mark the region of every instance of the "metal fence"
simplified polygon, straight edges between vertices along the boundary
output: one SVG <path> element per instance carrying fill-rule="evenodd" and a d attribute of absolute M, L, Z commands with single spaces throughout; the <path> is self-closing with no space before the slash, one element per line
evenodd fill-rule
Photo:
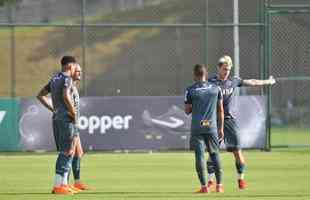
<path fill-rule="evenodd" d="M 79 0 L 47 0 L 43 1 L 33 0 L 15 0 L 4 4 L 0 9 L 1 35 L 0 39 L 1 59 L 1 79 L 0 96 L 21 97 L 35 96 L 38 90 L 54 72 L 59 71 L 59 59 L 63 54 L 74 54 L 83 66 L 84 74 L 81 90 L 83 95 L 92 96 L 159 96 L 182 95 L 185 86 L 191 82 L 191 74 L 192 66 L 196 63 L 208 63 L 212 72 L 216 71 L 215 66 L 219 57 L 224 54 L 234 55 L 233 27 L 238 27 L 240 36 L 240 67 L 240 74 L 245 77 L 260 77 L 262 62 L 261 50 L 263 30 L 262 18 L 261 14 L 263 2 L 259 0 L 254 0 L 250 3 L 244 0 L 239 0 L 239 22 L 234 25 L 233 8 L 232 1 L 222 0 L 218 1 L 210 0 L 189 1 L 185 0 Z M 253 90 L 257 93 L 261 90 Z"/>
<path fill-rule="evenodd" d="M 272 89 L 264 88 L 242 88 L 241 94 L 269 95 L 270 127 L 275 127 L 275 140 L 281 144 L 288 143 L 278 127 L 298 126 L 305 127 L 308 123 L 310 106 L 307 102 L 310 93 L 306 92 L 309 81 L 307 67 L 309 63 L 309 13 L 301 12 L 290 13 L 291 10 L 308 10 L 309 0 L 197 0 L 193 1 L 185 0 L 46 0 L 12 0 L 4 2 L 0 7 L 0 97 L 33 97 L 53 73 L 59 70 L 59 60 L 63 54 L 72 54 L 76 56 L 83 67 L 84 72 L 81 84 L 81 94 L 85 96 L 168 96 L 183 95 L 183 90 L 192 80 L 192 66 L 196 63 L 209 63 L 211 73 L 216 72 L 217 59 L 224 54 L 232 55 L 235 62 L 235 74 L 245 78 L 266 78 L 270 73 L 279 78 L 279 84 Z M 277 10 L 286 11 L 290 14 L 270 14 Z"/>
<path fill-rule="evenodd" d="M 265 53 L 267 73 L 273 74 L 278 77 L 278 83 L 269 92 L 269 102 L 271 129 L 271 142 L 273 146 L 309 146 L 309 141 L 310 131 L 309 127 L 310 117 L 309 92 L 307 92 L 310 82 L 310 76 L 309 69 L 310 63 L 309 59 L 310 29 L 309 23 L 310 11 L 310 2 L 306 1 L 270 0 L 265 13 L 267 26 L 266 30 L 266 40 Z"/>

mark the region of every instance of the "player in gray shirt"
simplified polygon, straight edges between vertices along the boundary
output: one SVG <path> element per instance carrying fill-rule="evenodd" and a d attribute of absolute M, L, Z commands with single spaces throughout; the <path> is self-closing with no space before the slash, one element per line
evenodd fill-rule
<path fill-rule="evenodd" d="M 185 92 L 185 110 L 186 114 L 192 113 L 191 133 L 190 144 L 190 149 L 195 152 L 195 160 L 196 171 L 202 188 L 197 193 L 209 193 L 205 178 L 206 170 L 205 150 L 207 150 L 211 159 L 214 162 L 217 185 L 217 192 L 223 192 L 224 190 L 222 184 L 222 173 L 219 155 L 219 140 L 223 140 L 223 126 L 224 114 L 222 100 L 222 93 L 220 87 L 212 83 L 206 82 L 207 70 L 206 66 L 200 65 L 195 65 L 194 70 L 194 75 L 195 83 L 187 88 Z"/>
<path fill-rule="evenodd" d="M 81 66 L 77 63 L 75 72 L 73 78 L 73 84 L 71 88 L 72 99 L 73 101 L 76 113 L 76 123 L 74 127 L 74 154 L 72 162 L 72 168 L 74 180 L 74 184 L 72 188 L 78 191 L 84 190 L 88 190 L 90 188 L 89 187 L 80 181 L 80 167 L 81 159 L 84 153 L 83 150 L 80 137 L 78 120 L 80 116 L 80 98 L 78 89 L 78 85 L 81 79 L 82 70 Z"/>

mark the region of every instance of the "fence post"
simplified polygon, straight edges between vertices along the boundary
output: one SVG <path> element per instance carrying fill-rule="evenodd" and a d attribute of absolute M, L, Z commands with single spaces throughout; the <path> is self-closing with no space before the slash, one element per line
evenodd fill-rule
<path fill-rule="evenodd" d="M 85 96 L 87 95 L 86 86 L 86 75 L 87 71 L 86 62 L 86 55 L 87 39 L 86 32 L 85 19 L 86 9 L 85 11 L 86 2 L 85 0 L 81 0 L 81 23 L 82 41 L 82 64 L 83 70 L 82 77 L 83 81 L 82 82 L 83 96 Z"/>
<path fill-rule="evenodd" d="M 9 3 L 9 23 L 11 26 L 10 30 L 11 30 L 10 34 L 11 56 L 10 55 L 11 59 L 11 97 L 14 98 L 15 98 L 16 94 L 16 74 L 15 66 L 16 68 L 15 55 L 15 28 L 14 24 L 16 20 L 15 19 L 15 9 L 14 7 L 16 3 L 16 0 L 13 0 L 13 1 Z"/>
<path fill-rule="evenodd" d="M 270 29 L 270 18 L 268 10 L 269 4 L 269 0 L 265 0 L 264 13 L 264 33 L 265 31 L 264 38 L 265 42 L 264 55 L 264 68 L 263 72 L 264 78 L 268 78 L 269 70 L 269 66 L 271 57 L 270 53 L 271 49 L 271 43 L 270 38 L 271 40 Z M 264 86 L 267 100 L 266 111 L 267 109 L 266 126 L 266 131 L 267 135 L 266 146 L 265 150 L 267 151 L 271 151 L 271 91 L 269 86 Z"/>
<path fill-rule="evenodd" d="M 234 25 L 233 29 L 234 45 L 234 76 L 239 77 L 240 75 L 240 60 L 239 37 L 239 0 L 234 0 L 233 7 L 233 21 Z M 239 95 L 239 90 L 237 90 L 237 94 Z"/>
<path fill-rule="evenodd" d="M 208 19 L 209 21 L 208 16 L 208 6 L 209 0 L 206 0 L 205 3 L 205 12 L 204 27 L 204 44 L 205 42 L 204 49 L 204 54 L 203 59 L 204 57 L 204 63 L 208 65 Z"/>

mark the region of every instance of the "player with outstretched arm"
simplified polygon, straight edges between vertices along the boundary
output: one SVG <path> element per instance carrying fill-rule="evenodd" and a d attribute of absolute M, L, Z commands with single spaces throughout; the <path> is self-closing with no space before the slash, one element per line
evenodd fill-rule
<path fill-rule="evenodd" d="M 234 156 L 235 160 L 235 164 L 238 176 L 238 185 L 239 189 L 246 189 L 246 183 L 244 179 L 244 174 L 246 163 L 243 155 L 241 150 L 240 137 L 238 131 L 238 127 L 236 123 L 236 120 L 231 111 L 232 101 L 236 88 L 244 86 L 255 86 L 272 85 L 275 83 L 275 79 L 271 76 L 269 79 L 265 80 L 250 79 L 244 80 L 238 77 L 230 77 L 230 73 L 232 68 L 232 60 L 229 56 L 225 55 L 219 59 L 218 66 L 218 74 L 214 76 L 209 78 L 209 82 L 211 82 L 219 86 L 223 93 L 224 118 L 224 135 L 225 133 L 224 141 L 228 152 L 232 152 Z M 208 175 L 208 187 L 211 187 L 213 185 L 214 167 L 213 162 L 210 158 L 207 163 Z"/>

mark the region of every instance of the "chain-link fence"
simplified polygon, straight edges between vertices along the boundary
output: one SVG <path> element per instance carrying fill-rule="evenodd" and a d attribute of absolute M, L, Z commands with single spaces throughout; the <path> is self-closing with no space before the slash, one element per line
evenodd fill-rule
<path fill-rule="evenodd" d="M 222 1 L 204 0 L 191 1 L 183 0 L 79 0 L 48 0 L 44 1 L 30 0 L 17 0 L 4 2 L 0 8 L 1 35 L 0 40 L 1 52 L 1 79 L 0 96 L 19 97 L 35 96 L 38 90 L 54 72 L 59 71 L 59 60 L 63 54 L 74 54 L 83 66 L 84 72 L 83 80 L 81 84 L 81 94 L 89 96 L 159 96 L 182 95 L 185 86 L 191 82 L 191 74 L 192 66 L 196 63 L 208 63 L 212 72 L 216 71 L 215 66 L 219 57 L 224 54 L 229 54 L 233 56 L 234 49 L 233 28 L 233 1 L 220 0 Z M 241 75 L 245 77 L 260 77 L 261 59 L 261 38 L 262 33 L 261 12 L 263 4 L 261 0 L 256 0 L 251 3 L 240 0 L 240 50 L 240 59 L 241 69 Z M 260 93 L 260 90 L 252 89 L 248 92 Z"/>
<path fill-rule="evenodd" d="M 273 0 L 269 2 L 269 7 L 267 15 L 267 19 L 269 27 L 267 44 L 269 73 L 277 75 L 278 83 L 272 89 L 270 95 L 271 129 L 272 145 L 277 146 L 309 146 L 310 131 L 309 127 L 310 117 L 310 106 L 309 102 L 310 97 L 307 91 L 310 84 L 310 74 L 309 69 L 310 63 L 309 59 L 310 39 L 309 33 L 310 33 L 309 19 L 310 15 L 310 6 L 309 1 L 302 0 L 296 1 Z"/>
<path fill-rule="evenodd" d="M 240 94 L 271 94 L 270 108 L 272 129 L 277 133 L 272 140 L 282 144 L 288 141 L 281 133 L 283 128 L 292 125 L 306 128 L 310 108 L 307 102 L 309 98 L 307 87 L 309 83 L 308 73 L 309 57 L 309 13 L 270 14 L 276 10 L 308 10 L 309 0 L 194 0 L 73 0 L 12 0 L 0 2 L 0 97 L 31 97 L 36 95 L 38 91 L 59 68 L 59 59 L 66 54 L 75 55 L 83 67 L 83 79 L 80 85 L 82 95 L 87 96 L 168 96 L 183 95 L 183 90 L 192 80 L 192 66 L 197 63 L 208 63 L 211 73 L 216 72 L 217 59 L 224 54 L 240 59 L 239 65 L 235 67 L 242 78 L 266 78 L 270 74 L 279 77 L 279 83 L 268 93 L 268 88 L 243 88 Z M 240 52 L 236 56 L 236 35 Z"/>

